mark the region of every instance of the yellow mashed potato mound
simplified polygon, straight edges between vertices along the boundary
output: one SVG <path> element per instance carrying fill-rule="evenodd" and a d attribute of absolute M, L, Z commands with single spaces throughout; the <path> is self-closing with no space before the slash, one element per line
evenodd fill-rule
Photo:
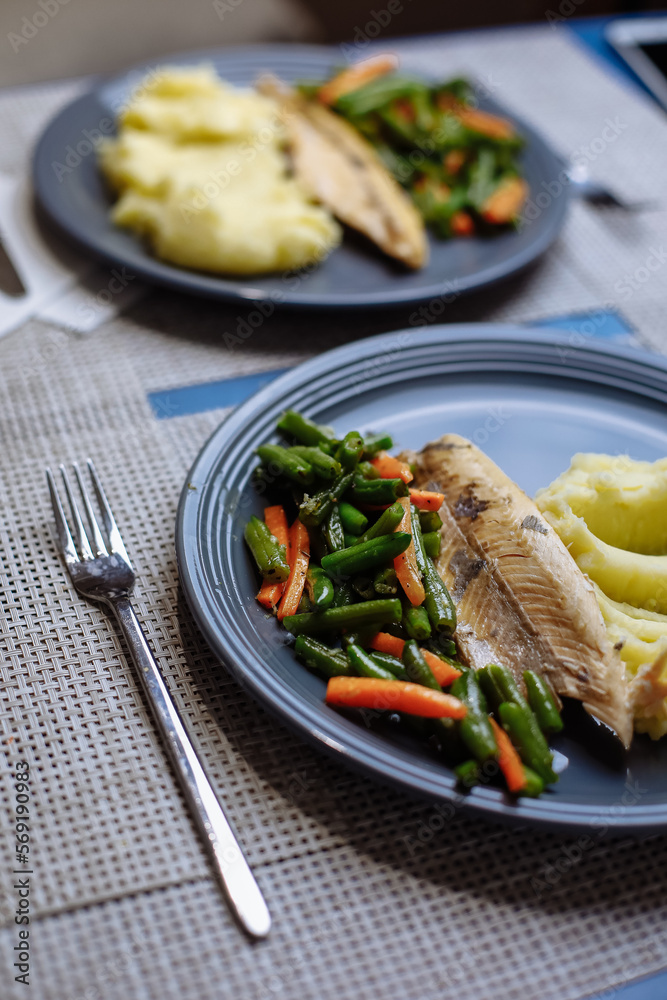
<path fill-rule="evenodd" d="M 211 66 L 182 69 L 165 67 L 152 73 L 140 84 L 118 118 L 118 135 L 101 144 L 99 161 L 102 172 L 119 197 L 111 212 L 113 221 L 146 239 L 158 257 L 180 266 L 214 272 L 245 275 L 297 269 L 323 259 L 341 240 L 341 229 L 328 211 L 313 201 L 290 174 L 284 148 L 285 137 L 276 102 L 252 90 L 238 90 L 220 80 Z"/>
<path fill-rule="evenodd" d="M 573 457 L 570 468 L 546 488 L 538 491 L 535 501 L 546 519 L 566 545 L 580 568 L 592 580 L 609 639 L 619 649 L 626 668 L 635 716 L 635 728 L 658 739 L 667 733 L 667 526 L 667 458 L 652 463 L 632 460 L 628 457 L 580 453 Z"/>

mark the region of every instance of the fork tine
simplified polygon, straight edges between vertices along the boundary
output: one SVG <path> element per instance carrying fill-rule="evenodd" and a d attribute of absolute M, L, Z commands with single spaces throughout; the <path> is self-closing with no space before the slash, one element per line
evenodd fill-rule
<path fill-rule="evenodd" d="M 57 532 L 62 552 L 67 564 L 80 562 L 76 549 L 62 506 L 52 473 L 50 468 L 46 468 L 46 475 L 47 480 L 56 523 Z"/>
<path fill-rule="evenodd" d="M 88 523 L 92 536 L 93 545 L 96 556 L 104 556 L 108 555 L 107 548 L 96 517 L 91 504 L 89 494 L 84 482 L 77 462 L 73 462 L 73 466 L 79 487 L 86 511 Z"/>
<path fill-rule="evenodd" d="M 94 558 L 86 532 L 79 511 L 64 465 L 61 464 L 59 467 L 69 502 L 73 521 L 78 548 L 83 560 L 91 560 Z"/>
<path fill-rule="evenodd" d="M 94 465 L 91 459 L 87 459 L 87 464 L 98 498 L 101 507 L 110 544 L 111 553 L 120 555 L 131 569 L 132 565 L 122 540 L 122 538 Z"/>

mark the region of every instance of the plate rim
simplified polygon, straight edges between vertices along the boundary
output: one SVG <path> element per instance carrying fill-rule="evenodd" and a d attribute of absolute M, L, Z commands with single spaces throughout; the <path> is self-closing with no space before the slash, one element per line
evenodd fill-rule
<path fill-rule="evenodd" d="M 403 290 L 355 293 L 345 293 L 346 298 L 322 293 L 314 297 L 301 292 L 284 292 L 279 302 L 266 290 L 252 287 L 253 280 L 261 281 L 265 276 L 227 277 L 177 267 L 149 254 L 137 239 L 139 259 L 128 262 L 126 255 L 104 247 L 78 220 L 72 221 L 57 195 L 59 187 L 51 182 L 52 159 L 48 156 L 48 149 L 61 124 L 79 106 L 85 108 L 90 102 L 101 101 L 101 95 L 108 88 L 121 85 L 132 76 L 163 64 L 203 60 L 228 56 L 239 62 L 248 57 L 269 59 L 281 53 L 315 57 L 342 57 L 339 49 L 335 46 L 276 42 L 272 44 L 210 47 L 173 53 L 162 58 L 142 61 L 117 74 L 96 80 L 90 89 L 61 108 L 43 127 L 34 149 L 31 164 L 31 176 L 37 204 L 50 223 L 75 244 L 88 250 L 102 260 L 118 266 L 131 266 L 138 276 L 152 284 L 201 297 L 234 303 L 270 303 L 277 308 L 307 311 L 334 308 L 341 311 L 407 307 L 420 304 L 453 291 L 451 277 L 409 292 Z M 455 295 L 465 295 L 496 284 L 523 271 L 541 258 L 562 232 L 572 194 L 566 183 L 557 197 L 550 200 L 551 221 L 527 247 L 466 278 L 456 278 Z M 554 167 L 561 162 L 558 154 L 536 129 L 520 116 L 489 99 L 485 103 L 511 118 L 539 152 L 552 160 Z"/>
<path fill-rule="evenodd" d="M 591 813 L 591 806 L 540 799 L 515 801 L 496 793 L 489 801 L 484 798 L 485 789 L 478 795 L 461 795 L 453 780 L 435 792 L 428 780 L 416 781 L 396 772 L 389 774 L 380 752 L 376 755 L 362 746 L 362 761 L 355 756 L 358 749 L 330 727 L 295 694 L 297 706 L 291 705 L 289 696 L 282 702 L 267 694 L 267 688 L 236 662 L 239 652 L 222 646 L 216 628 L 205 613 L 197 553 L 191 553 L 190 540 L 197 542 L 196 532 L 190 530 L 199 515 L 207 463 L 219 457 L 235 424 L 246 423 L 253 413 L 261 413 L 267 404 L 310 382 L 324 370 L 331 370 L 341 356 L 349 355 L 352 347 L 362 363 L 386 346 L 388 341 L 404 334 L 410 337 L 407 347 L 449 345 L 456 341 L 479 344 L 491 341 L 506 345 L 510 342 L 558 351 L 569 332 L 520 327 L 509 324 L 445 324 L 422 330 L 396 330 L 337 347 L 300 364 L 255 393 L 227 415 L 202 446 L 190 469 L 179 498 L 175 539 L 179 578 L 191 611 L 211 650 L 227 667 L 234 678 L 260 704 L 307 742 L 330 754 L 345 765 L 376 780 L 399 788 L 405 793 L 439 801 L 448 801 L 485 820 L 567 831 L 590 828 L 601 815 L 608 820 L 610 836 L 667 828 L 667 797 L 664 803 L 633 807 L 632 813 L 615 820 L 605 815 L 605 805 Z M 662 391 L 667 399 L 667 359 L 637 348 L 620 345 L 588 345 L 576 348 L 568 344 L 571 354 L 616 361 L 625 376 L 634 361 L 641 370 L 650 369 L 661 374 Z"/>

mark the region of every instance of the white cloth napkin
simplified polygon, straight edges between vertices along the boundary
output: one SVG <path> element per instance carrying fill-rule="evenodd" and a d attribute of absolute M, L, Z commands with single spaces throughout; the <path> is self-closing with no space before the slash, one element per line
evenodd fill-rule
<path fill-rule="evenodd" d="M 35 317 L 83 333 L 91 332 L 140 297 L 147 288 L 124 268 L 105 267 L 91 262 L 56 237 L 42 231 L 35 217 L 31 185 L 27 179 L 0 173 L 0 233 L 4 247 L 21 279 L 27 294 L 13 297 L 0 290 L 0 337 L 15 329 L 30 318 Z"/>

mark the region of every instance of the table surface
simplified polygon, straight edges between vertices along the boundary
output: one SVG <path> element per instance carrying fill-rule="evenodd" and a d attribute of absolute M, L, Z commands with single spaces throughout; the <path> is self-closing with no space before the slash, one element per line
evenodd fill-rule
<path fill-rule="evenodd" d="M 573 1000 L 599 994 L 635 1000 L 664 995 L 667 877 L 667 837 L 625 841 L 593 829 L 579 838 L 495 827 L 449 808 L 413 800 L 342 769 L 296 739 L 248 698 L 206 648 L 179 591 L 173 544 L 174 509 L 191 461 L 229 407 L 278 371 L 323 350 L 367 334 L 432 321 L 502 321 L 560 327 L 566 343 L 607 336 L 666 353 L 667 118 L 641 90 L 605 68 L 565 25 L 406 40 L 391 45 L 411 64 L 445 74 L 468 73 L 482 80 L 503 103 L 537 127 L 563 156 L 584 158 L 594 176 L 628 199 L 654 199 L 659 206 L 639 214 L 604 211 L 574 202 L 560 241 L 530 272 L 425 316 L 395 312 L 340 319 L 273 313 L 248 338 L 240 336 L 250 311 L 154 290 L 89 334 L 34 318 L 0 341 L 0 601 L 0 738 L 7 765 L 1 772 L 3 813 L 13 824 L 16 763 L 30 763 L 30 934 L 32 994 L 42 1000 L 263 998 L 441 1000 L 494 996 L 511 1000 Z M 209 868 L 114 629 L 100 609 L 78 600 L 65 579 L 56 552 L 42 469 L 93 455 L 140 575 L 135 603 L 171 690 L 267 897 L 275 922 L 269 939 L 252 944 L 234 926 Z M 71 82 L 0 93 L 0 171 L 17 177 L 27 171 L 32 144 L 49 117 L 86 84 Z M 13 967 L 18 939 L 14 844 L 6 836 L 1 843 L 0 950 L 3 1000 L 26 995 Z"/>

